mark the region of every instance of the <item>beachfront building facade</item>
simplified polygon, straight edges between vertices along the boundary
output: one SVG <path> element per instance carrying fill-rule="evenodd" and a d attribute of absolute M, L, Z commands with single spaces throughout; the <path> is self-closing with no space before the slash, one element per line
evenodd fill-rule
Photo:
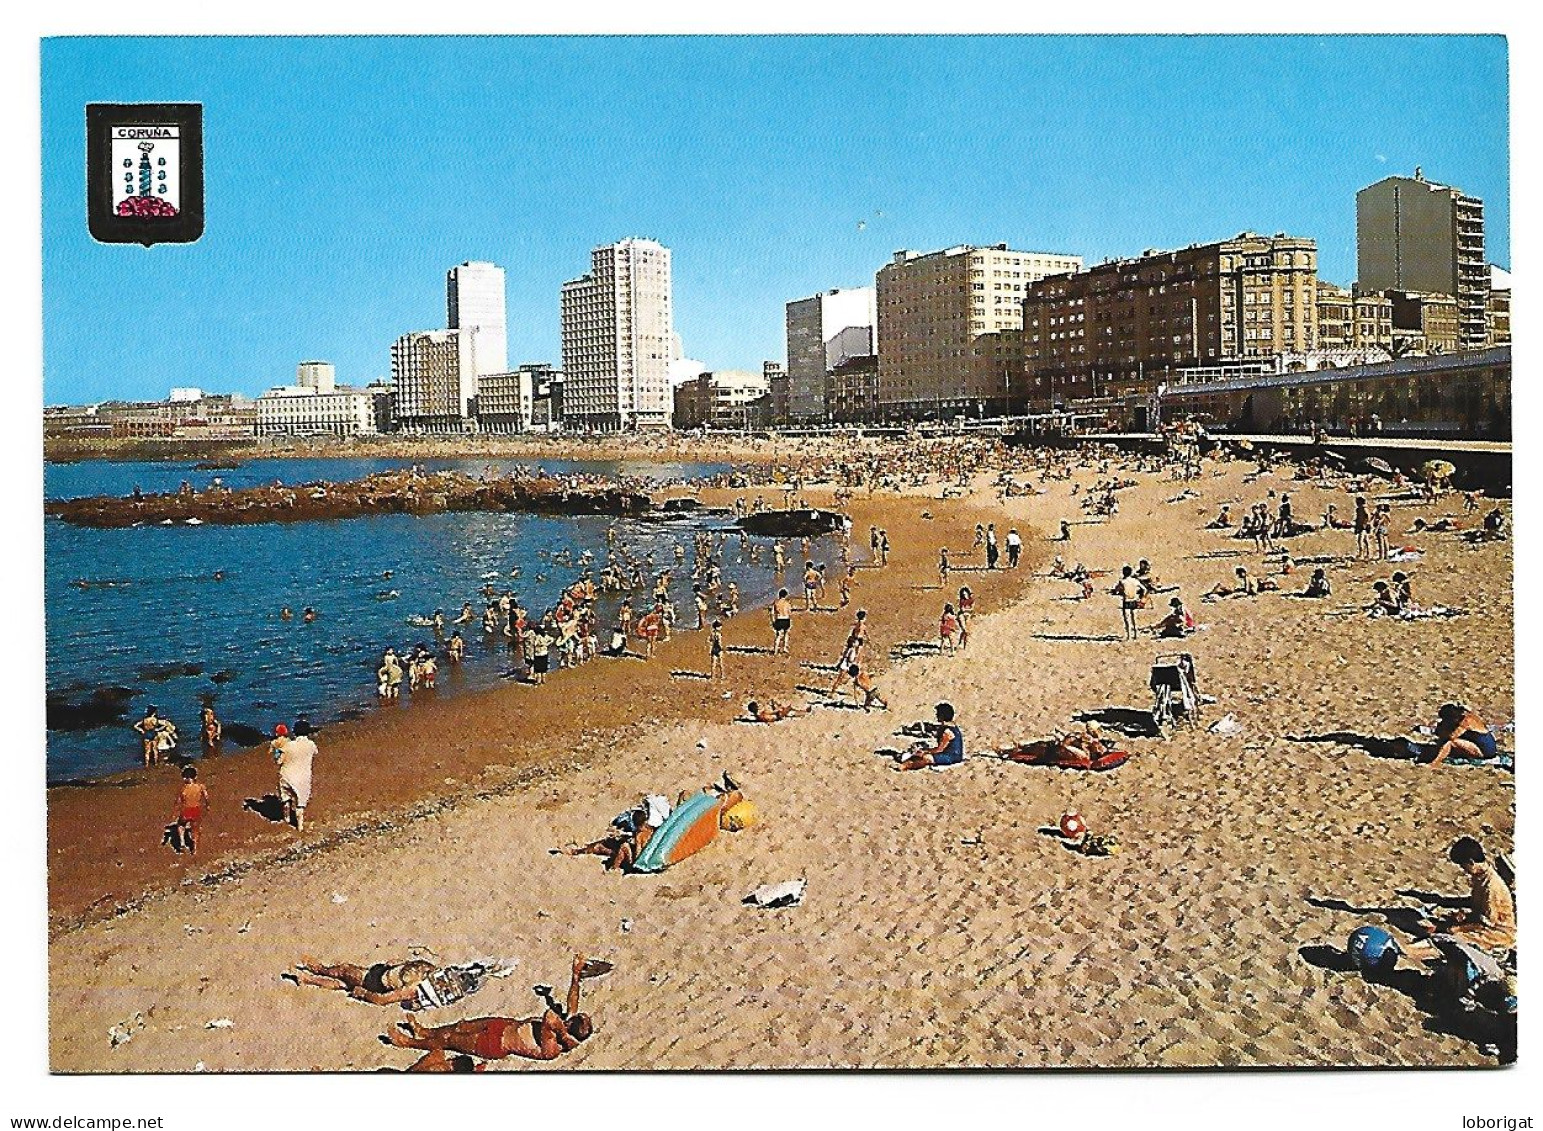
<path fill-rule="evenodd" d="M 1074 255 L 1013 250 L 1001 243 L 987 247 L 962 245 L 931 253 L 900 251 L 877 274 L 875 283 L 877 315 L 875 352 L 878 358 L 877 405 L 881 418 L 904 420 L 1011 412 L 1021 397 L 1023 295 L 1038 280 L 1081 270 L 1082 258 Z"/>
<path fill-rule="evenodd" d="M 590 273 L 563 284 L 561 294 L 561 328 L 565 426 L 588 431 L 616 431 L 670 427 L 673 402 L 669 368 L 676 350 L 673 325 L 671 250 L 650 239 L 631 238 L 593 250 Z"/>
<path fill-rule="evenodd" d="M 1456 300 L 1450 295 L 1408 291 L 1388 290 L 1382 295 L 1389 301 L 1393 352 L 1397 356 L 1449 353 L 1459 348 L 1459 322 Z"/>
<path fill-rule="evenodd" d="M 828 376 L 826 398 L 831 422 L 841 424 L 871 423 L 878 416 L 878 356 L 874 354 L 846 356 L 832 368 Z"/>
<path fill-rule="evenodd" d="M 51 418 L 45 415 L 45 434 L 108 437 L 122 439 L 214 440 L 251 438 L 257 431 L 257 407 L 251 398 L 238 394 L 211 395 L 200 392 L 199 398 L 157 401 L 107 401 L 86 409 L 58 412 Z M 54 426 L 53 432 L 47 431 L 51 420 Z"/>
<path fill-rule="evenodd" d="M 272 388 L 257 398 L 257 433 L 261 436 L 328 436 L 347 437 L 376 434 L 377 424 L 373 395 L 363 390 L 338 385 L 324 392 L 297 384 Z"/>
<path fill-rule="evenodd" d="M 1427 181 L 1418 166 L 1413 177 L 1391 176 L 1362 189 L 1356 195 L 1358 289 L 1366 292 L 1413 291 L 1450 295 L 1456 299 L 1459 348 L 1482 348 L 1487 342 L 1486 308 L 1490 287 L 1490 270 L 1485 258 L 1483 201 L 1456 188 Z"/>
<path fill-rule="evenodd" d="M 764 407 L 765 423 L 769 425 L 779 425 L 788 423 L 790 407 L 790 384 L 785 363 L 769 360 L 763 362 L 762 371 L 768 386 L 767 401 Z"/>
<path fill-rule="evenodd" d="M 1510 321 L 1510 273 L 1497 266 L 1491 265 L 1491 287 L 1486 309 L 1487 331 L 1487 344 L 1491 346 L 1511 344 Z"/>
<path fill-rule="evenodd" d="M 1106 262 L 1074 274 L 1053 276 L 1028 286 L 1023 302 L 1022 350 L 1026 398 L 1031 409 L 1045 411 L 1075 400 L 1151 392 L 1183 369 L 1259 359 L 1316 348 L 1319 297 L 1316 242 L 1280 233 L 1272 237 L 1245 232 L 1234 238 L 1172 251 L 1149 250 L 1136 258 Z"/>
<path fill-rule="evenodd" d="M 535 430 L 537 395 L 548 388 L 553 379 L 560 374 L 548 363 L 524 363 L 512 372 L 480 375 L 477 402 L 477 427 L 480 432 L 502 434 L 522 433 Z"/>
<path fill-rule="evenodd" d="M 1309 433 L 1320 425 L 1334 432 L 1389 437 L 1434 437 L 1499 440 L 1511 439 L 1511 350 L 1507 346 L 1320 369 L 1219 376 L 1166 386 L 1159 395 L 1162 420 L 1195 417 L 1214 429 L 1251 433 Z M 1139 423 L 1140 405 L 1109 424 L 1122 429 Z"/>
<path fill-rule="evenodd" d="M 392 383 L 395 389 L 395 417 L 398 430 L 415 433 L 455 433 L 472 430 L 474 419 L 476 377 L 463 371 L 460 330 L 434 330 L 408 333 L 398 338 L 392 346 Z"/>
<path fill-rule="evenodd" d="M 830 290 L 785 304 L 786 361 L 788 418 L 791 423 L 823 422 L 830 416 L 826 396 L 827 378 L 832 368 L 850 356 L 873 354 L 877 326 L 876 291 L 872 286 Z"/>
<path fill-rule="evenodd" d="M 447 328 L 461 332 L 457 340 L 461 355 L 460 366 L 473 380 L 487 374 L 502 373 L 508 371 L 506 313 L 505 270 L 491 262 L 468 261 L 449 269 L 446 276 Z"/>
<path fill-rule="evenodd" d="M 768 394 L 768 386 L 765 374 L 736 370 L 718 370 L 704 373 L 674 389 L 673 425 L 676 429 L 707 428 L 741 430 L 755 423 L 753 406 Z"/>

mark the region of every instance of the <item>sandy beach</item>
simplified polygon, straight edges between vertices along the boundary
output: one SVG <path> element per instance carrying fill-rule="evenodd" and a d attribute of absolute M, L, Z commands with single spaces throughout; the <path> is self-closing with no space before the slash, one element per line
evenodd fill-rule
<path fill-rule="evenodd" d="M 706 668 L 705 638 L 690 632 L 652 663 L 577 672 L 572 687 L 509 688 L 381 713 L 323 734 L 314 819 L 303 839 L 238 807 L 272 783 L 260 755 L 229 756 L 205 774 L 215 807 L 196 869 L 154 845 L 172 794 L 170 773 L 128 774 L 111 786 L 50 791 L 50 1065 L 63 1073 L 404 1069 L 415 1057 L 379 1039 L 402 1014 L 280 978 L 302 955 L 367 964 L 422 952 L 447 962 L 483 955 L 518 957 L 517 973 L 424 1023 L 536 1012 L 531 983 L 561 984 L 576 950 L 615 962 L 615 971 L 585 989 L 596 1035 L 548 1068 L 1442 1066 L 1494 1064 L 1476 1044 L 1432 1027 L 1411 997 L 1325 965 L 1320 952 L 1407 899 L 1398 890 L 1458 893 L 1466 884 L 1444 856 L 1453 837 L 1470 832 L 1495 852 L 1513 849 L 1513 776 L 1491 768 L 1422 765 L 1369 755 L 1356 738 L 1406 734 L 1453 698 L 1502 723 L 1514 712 L 1510 542 L 1469 547 L 1453 534 L 1403 534 L 1416 517 L 1461 516 L 1462 498 L 1393 503 L 1394 542 L 1425 550 L 1414 566 L 1355 561 L 1350 531 L 1317 531 L 1289 541 L 1295 557 L 1331 556 L 1332 599 L 1296 600 L 1311 568 L 1278 579 L 1284 592 L 1201 604 L 1200 595 L 1245 562 L 1262 571 L 1251 544 L 1203 527 L 1225 501 L 1234 511 L 1288 489 L 1300 520 L 1353 509 L 1344 489 L 1290 481 L 1288 470 L 1247 482 L 1251 464 L 1210 464 L 1192 485 L 1141 472 L 1110 521 L 1086 521 L 1065 480 L 1035 496 L 998 499 L 983 475 L 967 499 L 940 500 L 937 486 L 852 504 L 858 545 L 871 522 L 888 526 L 896 551 L 887 569 L 859 570 L 853 605 L 869 608 L 877 652 L 936 635 L 938 546 L 947 544 L 979 603 L 966 653 L 894 659 L 878 674 L 889 712 L 826 708 L 771 726 L 731 721 L 745 700 L 829 681 L 799 663 L 831 663 L 849 619 L 837 612 L 795 618 L 792 661 L 733 652 L 725 690 L 669 671 Z M 904 745 L 895 730 L 951 700 L 972 753 L 1045 735 L 1080 712 L 1149 707 L 1148 668 L 1174 641 L 1122 641 L 1112 576 L 1099 578 L 1093 598 L 1043 573 L 1055 553 L 1103 571 L 1146 557 L 1208 628 L 1191 639 L 1208 723 L 1232 713 L 1242 730 L 1227 738 L 1196 728 L 1128 742 L 1132 760 L 1105 776 L 1036 768 L 976 756 L 949 770 L 898 774 L 874 751 Z M 729 769 L 763 818 L 657 877 L 605 873 L 596 859 L 551 856 L 554 845 L 591 838 L 641 793 L 696 789 Z M 1467 616 L 1408 623 L 1360 616 L 1373 580 L 1410 570 L 1419 602 L 1465 607 Z M 1023 531 L 1026 562 L 1015 574 L 986 575 L 968 552 L 975 522 Z M 1071 807 L 1124 846 L 1114 858 L 1082 857 L 1043 829 Z M 767 912 L 740 903 L 754 886 L 805 876 L 803 904 Z M 726 634 L 730 646 L 770 642 L 763 612 L 747 609 Z M 134 1038 L 113 1048 L 107 1030 L 128 1022 Z M 1073 521 L 1070 543 L 1047 541 L 1063 519 Z M 567 731 L 577 697 L 584 725 Z M 489 1070 L 533 1068 L 507 1059 Z"/>

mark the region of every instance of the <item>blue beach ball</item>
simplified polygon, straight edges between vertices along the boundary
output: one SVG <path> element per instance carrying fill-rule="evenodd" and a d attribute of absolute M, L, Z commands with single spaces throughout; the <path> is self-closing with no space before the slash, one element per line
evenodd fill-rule
<path fill-rule="evenodd" d="M 1377 975 L 1389 973 L 1396 965 L 1400 952 L 1397 941 L 1387 930 L 1373 926 L 1362 926 L 1351 933 L 1347 949 L 1353 964 L 1365 975 Z"/>

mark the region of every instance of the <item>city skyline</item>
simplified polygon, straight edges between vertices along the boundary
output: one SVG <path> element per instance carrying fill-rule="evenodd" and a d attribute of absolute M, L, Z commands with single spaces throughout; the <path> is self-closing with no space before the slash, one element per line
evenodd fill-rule
<path fill-rule="evenodd" d="M 652 237 L 675 251 L 675 321 L 689 354 L 715 369 L 759 370 L 763 359 L 784 359 L 784 304 L 833 287 L 867 286 L 895 251 L 1002 242 L 1081 256 L 1086 263 L 1226 238 L 1246 229 L 1315 238 L 1324 280 L 1355 282 L 1355 192 L 1413 167 L 1485 201 L 1488 259 L 1510 266 L 1505 47 L 1501 37 L 1322 37 L 529 39 L 48 40 L 42 54 L 46 402 L 162 396 L 173 385 L 256 392 L 288 381 L 299 358 L 326 357 L 353 386 L 390 373 L 390 344 L 404 333 L 441 324 L 443 272 L 467 260 L 494 262 L 507 271 L 509 363 L 560 357 L 559 287 L 595 247 L 631 236 Z M 84 227 L 84 103 L 178 99 L 205 102 L 209 225 L 199 244 L 151 249 L 93 244 Z M 300 82 L 273 84 L 272 74 L 327 73 L 330 99 L 318 102 Z"/>

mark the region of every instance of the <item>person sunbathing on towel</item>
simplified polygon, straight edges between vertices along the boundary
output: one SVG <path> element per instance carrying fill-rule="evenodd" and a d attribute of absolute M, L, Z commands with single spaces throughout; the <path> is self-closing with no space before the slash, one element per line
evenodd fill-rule
<path fill-rule="evenodd" d="M 395 963 L 377 963 L 368 967 L 351 964 L 323 964 L 306 955 L 288 974 L 299 984 L 346 991 L 355 999 L 378 1005 L 400 1004 L 406 1009 L 436 1008 L 451 1004 L 476 991 L 485 984 L 489 970 L 479 962 L 443 967 L 424 960 L 411 960 Z"/>
<path fill-rule="evenodd" d="M 587 855 L 598 855 L 606 858 L 605 866 L 607 870 L 627 869 L 672 811 L 671 803 L 663 795 L 646 795 L 637 806 L 621 814 L 613 820 L 610 830 L 597 840 L 585 845 L 571 843 L 555 851 L 568 856 Z"/>
<path fill-rule="evenodd" d="M 495 1017 L 474 1018 L 439 1027 L 424 1027 L 411 1018 L 388 1031 L 385 1038 L 396 1047 L 465 1054 L 489 1061 L 514 1056 L 543 1061 L 553 1060 L 575 1048 L 591 1036 L 595 1028 L 589 1015 L 579 1012 L 581 980 L 609 971 L 608 963 L 588 963 L 582 954 L 575 957 L 572 965 L 572 976 L 566 1000 L 561 1006 L 551 997 L 551 987 L 539 986 L 535 990 L 545 999 L 546 1009 L 541 1015 L 518 1019 Z"/>

